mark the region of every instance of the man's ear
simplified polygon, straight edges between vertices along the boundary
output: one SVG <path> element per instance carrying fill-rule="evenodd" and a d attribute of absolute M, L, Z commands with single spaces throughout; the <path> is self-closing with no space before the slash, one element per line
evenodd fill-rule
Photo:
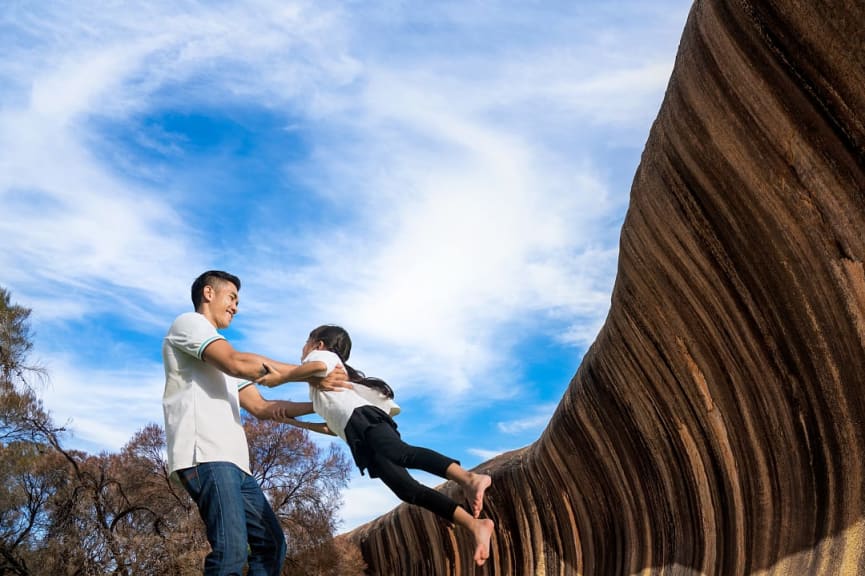
<path fill-rule="evenodd" d="M 202 293 L 202 302 L 208 302 L 212 301 L 215 293 L 214 288 L 210 285 L 204 285 Z"/>
<path fill-rule="evenodd" d="M 322 340 L 318 340 L 315 345 L 314 349 L 317 350 L 323 350 L 325 349 L 325 345 L 323 341 Z"/>

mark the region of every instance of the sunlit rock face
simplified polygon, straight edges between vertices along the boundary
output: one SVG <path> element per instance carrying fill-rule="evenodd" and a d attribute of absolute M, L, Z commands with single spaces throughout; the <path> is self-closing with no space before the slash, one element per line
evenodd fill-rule
<path fill-rule="evenodd" d="M 865 533 L 863 521 L 865 426 L 865 4 L 860 0 L 696 1 L 686 25 L 665 99 L 647 140 L 622 231 L 619 267 L 609 315 L 543 435 L 533 445 L 482 465 L 495 479 L 484 510 L 497 524 L 490 560 L 483 569 L 474 570 L 469 539 L 424 511 L 404 505 L 352 533 L 374 575 L 432 574 L 741 575 L 865 575 Z"/>

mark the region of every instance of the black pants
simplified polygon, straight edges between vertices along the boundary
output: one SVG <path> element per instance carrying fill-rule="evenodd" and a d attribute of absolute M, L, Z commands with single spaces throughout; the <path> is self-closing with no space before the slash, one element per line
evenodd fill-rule
<path fill-rule="evenodd" d="M 457 505 L 451 498 L 418 482 L 408 473 L 407 469 L 419 469 L 446 479 L 446 468 L 457 461 L 432 450 L 407 444 L 403 441 L 395 428 L 388 423 L 383 422 L 365 429 L 363 446 L 371 476 L 380 478 L 402 501 L 428 509 L 448 521 L 452 521 Z"/>

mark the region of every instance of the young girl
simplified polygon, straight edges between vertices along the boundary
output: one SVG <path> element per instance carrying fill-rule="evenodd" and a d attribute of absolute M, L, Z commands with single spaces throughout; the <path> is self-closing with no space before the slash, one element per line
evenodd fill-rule
<path fill-rule="evenodd" d="M 302 351 L 302 363 L 285 376 L 293 381 L 309 376 L 325 376 L 338 365 L 343 366 L 354 388 L 328 393 L 310 385 L 311 409 L 303 413 L 316 412 L 326 423 L 302 422 L 289 417 L 283 420 L 297 426 L 338 436 L 348 443 L 354 460 L 362 472 L 367 469 L 371 478 L 379 477 L 402 501 L 423 507 L 469 530 L 473 535 L 475 546 L 474 560 L 481 566 L 489 556 L 489 543 L 494 527 L 493 520 L 479 518 L 482 509 L 484 492 L 491 484 L 490 476 L 467 471 L 455 460 L 428 449 L 409 445 L 402 441 L 392 417 L 401 411 L 393 399 L 393 390 L 382 380 L 370 377 L 346 364 L 351 350 L 351 341 L 347 331 L 338 326 L 326 325 L 313 329 Z M 458 483 L 471 507 L 471 514 L 447 496 L 418 482 L 407 472 L 407 468 L 423 470 Z"/>

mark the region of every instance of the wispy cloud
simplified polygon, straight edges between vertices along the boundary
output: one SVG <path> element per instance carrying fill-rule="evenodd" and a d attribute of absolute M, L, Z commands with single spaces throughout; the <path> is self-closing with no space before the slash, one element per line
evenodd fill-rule
<path fill-rule="evenodd" d="M 367 476 L 359 476 L 354 478 L 350 487 L 342 492 L 344 504 L 341 510 L 342 529 L 349 530 L 356 526 L 386 513 L 401 503 L 399 499 L 382 484 L 380 480 L 372 479 Z"/>
<path fill-rule="evenodd" d="M 477 456 L 483 460 L 489 460 L 511 449 L 494 450 L 473 448 L 466 450 L 473 455 Z"/>
<path fill-rule="evenodd" d="M 133 115 L 155 108 L 176 105 L 192 94 L 192 103 L 205 106 L 217 93 L 224 103 L 250 98 L 263 105 L 276 93 L 283 103 L 325 81 L 330 75 L 345 76 L 343 60 L 321 45 L 318 36 L 329 37 L 329 15 L 319 9 L 309 13 L 304 5 L 261 4 L 262 11 L 229 4 L 218 10 L 203 4 L 151 3 L 136 10 L 55 2 L 46 10 L 8 6 L 5 10 L 3 52 L 18 64 L 1 68 L 7 88 L 0 91 L 0 195 L 6 216 L 0 229 L 13 248 L 2 252 L 1 267 L 14 272 L 15 285 L 73 284 L 89 295 L 95 282 L 133 289 L 159 303 L 185 285 L 188 268 L 202 268 L 208 255 L 195 253 L 205 232 L 189 226 L 174 204 L 191 191 L 157 188 L 128 179 L 143 174 L 116 174 L 95 151 L 101 148 L 89 123 L 93 119 L 131 120 Z M 158 283 L 148 280 L 158 275 L 169 279 Z"/>
<path fill-rule="evenodd" d="M 51 376 L 43 391 L 46 399 L 46 405 L 55 421 L 75 436 L 77 443 L 94 452 L 105 450 L 116 451 L 126 444 L 136 432 L 149 422 L 162 422 L 161 406 L 152 399 L 161 397 L 164 384 L 161 365 L 145 364 L 124 369 L 101 370 L 81 367 L 75 359 L 55 354 L 44 364 Z"/>
<path fill-rule="evenodd" d="M 188 308 L 188 283 L 206 267 L 230 268 L 244 279 L 241 313 L 236 322 L 238 346 L 292 361 L 310 328 L 329 321 L 346 325 L 355 339 L 353 363 L 393 383 L 410 419 L 415 407 L 432 416 L 427 426 L 467 422 L 466 412 L 488 408 L 541 385 L 522 356 L 528 346 L 571 345 L 570 363 L 593 340 L 605 318 L 616 267 L 618 236 L 633 170 L 664 91 L 689 1 L 588 3 L 406 2 L 366 4 L 263 0 L 226 3 L 156 1 L 135 5 L 55 0 L 41 3 L 4 3 L 0 10 L 0 233 L 0 282 L 34 312 L 40 353 L 51 360 L 52 383 L 45 402 L 86 441 L 116 448 L 146 421 L 161 422 L 159 341 L 173 315 Z M 171 125 L 170 120 L 198 115 L 247 130 L 233 149 L 214 136 Z M 549 407 L 497 425 L 488 444 L 498 447 L 541 427 L 553 409 Z M 269 156 L 259 156 L 262 133 L 275 140 Z M 367 499 L 348 494 L 347 513 Z M 468 452 L 485 458 L 499 453 L 478 447 Z M 303 390 L 289 387 L 278 394 L 299 398 Z M 249 117 L 265 117 L 263 125 L 246 126 Z"/>
<path fill-rule="evenodd" d="M 565 113 L 605 123 L 632 117 L 633 108 L 651 114 L 644 97 L 662 89 L 670 59 L 631 58 L 610 69 L 614 50 L 594 64 L 560 37 L 548 43 L 529 36 L 490 64 L 485 44 L 452 51 L 448 36 L 432 37 L 428 50 L 410 49 L 405 57 L 372 51 L 353 40 L 351 19 L 362 15 L 345 9 L 324 10 L 307 3 L 255 3 L 255 8 L 229 4 L 216 11 L 202 4 L 153 3 L 136 11 L 83 9 L 61 1 L 48 10 L 9 15 L 18 35 L 44 36 L 35 52 L 7 42 L 12 54 L 34 64 L 29 72 L 14 68 L 18 97 L 0 112 L 0 147 L 3 151 L 0 191 L 7 212 L 19 217 L 4 219 L 2 231 L 19 249 L 3 251 L 3 268 L 17 271 L 16 284 L 53 282 L 78 286 L 78 304 L 103 296 L 97 283 L 136 290 L 157 304 L 182 291 L 189 269 L 204 267 L 209 257 L 194 248 L 207 238 L 204 230 L 185 227 L 185 216 L 170 195 L 183 196 L 193 191 L 166 191 L 124 180 L 93 154 L 88 118 L 107 116 L 121 118 L 188 97 L 204 106 L 213 96 L 301 111 L 322 128 L 311 162 L 300 172 L 334 201 L 350 202 L 358 209 L 345 222 L 324 220 L 324 226 L 341 229 L 307 248 L 313 264 L 304 271 L 315 278 L 348 280 L 319 291 L 323 310 L 353 326 L 365 326 L 373 339 L 423 353 L 431 364 L 467 367 L 429 375 L 451 383 L 452 392 L 464 391 L 470 378 L 496 365 L 494 334 L 521 315 L 552 309 L 581 320 L 569 332 L 580 335 L 586 315 L 593 332 L 602 316 L 614 269 L 617 228 L 596 223 L 613 221 L 623 201 L 614 199 L 590 158 L 548 147 L 524 120 L 535 116 L 539 127 Z M 394 33 L 394 42 L 414 42 L 399 27 L 409 11 L 378 12 L 359 25 Z M 413 17 L 450 20 L 458 35 L 478 6 L 463 12 L 450 6 Z M 297 267 L 294 262 L 279 259 L 248 263 L 251 270 Z M 553 12 L 534 16 L 552 21 L 563 17 Z M 494 23 L 487 23 L 490 42 L 496 40 Z M 580 31 L 595 38 L 601 33 L 586 26 Z M 158 275 L 171 280 L 155 283 L 148 280 Z M 56 169 L 44 170 L 48 158 Z"/>
<path fill-rule="evenodd" d="M 516 434 L 523 433 L 530 430 L 539 432 L 545 428 L 549 421 L 557 405 L 558 404 L 546 404 L 533 407 L 525 417 L 507 421 L 501 421 L 496 424 L 498 430 L 505 434 Z"/>

